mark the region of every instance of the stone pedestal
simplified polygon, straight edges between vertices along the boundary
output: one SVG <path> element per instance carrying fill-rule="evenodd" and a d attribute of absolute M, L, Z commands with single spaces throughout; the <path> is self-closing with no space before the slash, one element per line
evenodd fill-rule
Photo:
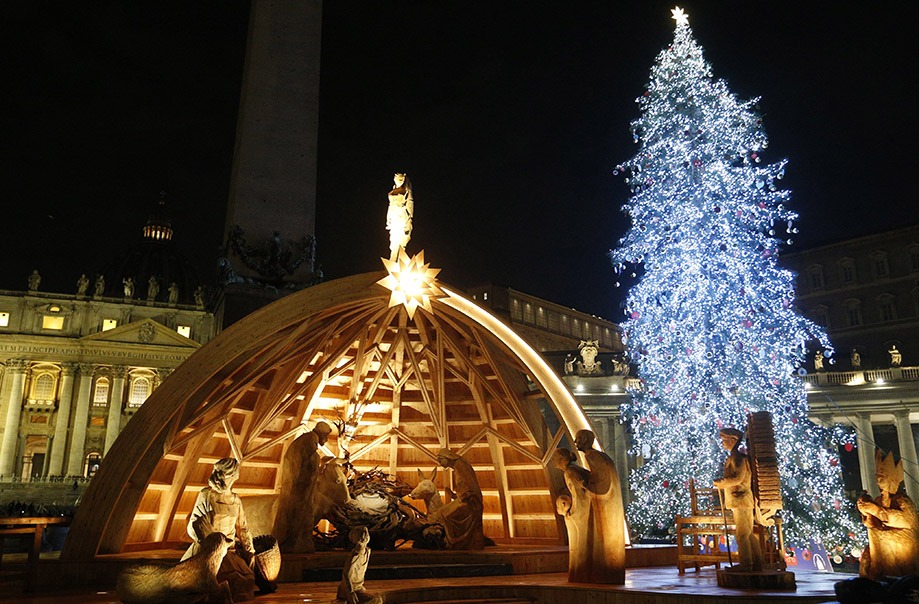
<path fill-rule="evenodd" d="M 729 588 L 762 589 L 796 590 L 795 574 L 784 570 L 764 570 L 760 571 L 740 570 L 737 566 L 717 570 L 717 586 Z"/>

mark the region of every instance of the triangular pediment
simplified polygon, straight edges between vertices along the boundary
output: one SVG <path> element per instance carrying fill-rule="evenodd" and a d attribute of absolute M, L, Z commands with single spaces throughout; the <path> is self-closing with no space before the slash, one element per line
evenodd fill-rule
<path fill-rule="evenodd" d="M 195 349 L 200 347 L 200 344 L 151 319 L 145 319 L 134 322 L 105 331 L 82 337 L 81 341 L 122 343 L 167 346 L 189 348 Z"/>

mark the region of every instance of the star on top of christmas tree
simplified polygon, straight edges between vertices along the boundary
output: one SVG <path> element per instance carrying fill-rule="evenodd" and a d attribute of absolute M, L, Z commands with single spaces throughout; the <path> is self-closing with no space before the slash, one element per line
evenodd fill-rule
<path fill-rule="evenodd" d="M 688 26 L 688 15 L 680 7 L 676 6 L 672 11 L 671 9 L 672 17 L 676 22 L 676 26 Z"/>
<path fill-rule="evenodd" d="M 444 292 L 436 285 L 436 276 L 441 269 L 430 268 L 430 264 L 424 263 L 424 250 L 410 258 L 402 248 L 396 260 L 381 258 L 389 274 L 377 283 L 391 290 L 389 307 L 393 307 L 403 303 L 411 320 L 416 310 L 420 306 L 432 314 L 431 299 L 445 297 Z"/>

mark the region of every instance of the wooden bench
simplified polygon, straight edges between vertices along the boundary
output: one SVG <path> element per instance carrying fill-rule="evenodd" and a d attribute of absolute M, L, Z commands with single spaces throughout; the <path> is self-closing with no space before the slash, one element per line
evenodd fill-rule
<path fill-rule="evenodd" d="M 67 517 L 0 517 L 0 565 L 2 565 L 3 543 L 6 535 L 32 535 L 31 546 L 28 553 L 25 586 L 26 591 L 31 591 L 34 585 L 41 548 L 43 531 L 48 526 L 69 526 L 71 519 Z"/>

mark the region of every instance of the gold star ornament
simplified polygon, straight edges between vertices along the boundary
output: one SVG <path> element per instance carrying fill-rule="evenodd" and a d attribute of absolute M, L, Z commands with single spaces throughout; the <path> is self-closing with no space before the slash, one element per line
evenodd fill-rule
<path fill-rule="evenodd" d="M 377 282 L 391 291 L 389 307 L 393 307 L 400 304 L 404 305 L 410 319 L 414 317 L 415 312 L 419 306 L 432 314 L 431 300 L 445 296 L 444 292 L 436 285 L 436 276 L 441 269 L 432 268 L 424 262 L 423 250 L 409 259 L 404 250 L 400 250 L 399 257 L 395 260 L 381 259 L 388 272 L 387 276 Z"/>
<path fill-rule="evenodd" d="M 678 6 L 671 10 L 672 17 L 676 22 L 676 26 L 688 26 L 688 15 Z"/>

